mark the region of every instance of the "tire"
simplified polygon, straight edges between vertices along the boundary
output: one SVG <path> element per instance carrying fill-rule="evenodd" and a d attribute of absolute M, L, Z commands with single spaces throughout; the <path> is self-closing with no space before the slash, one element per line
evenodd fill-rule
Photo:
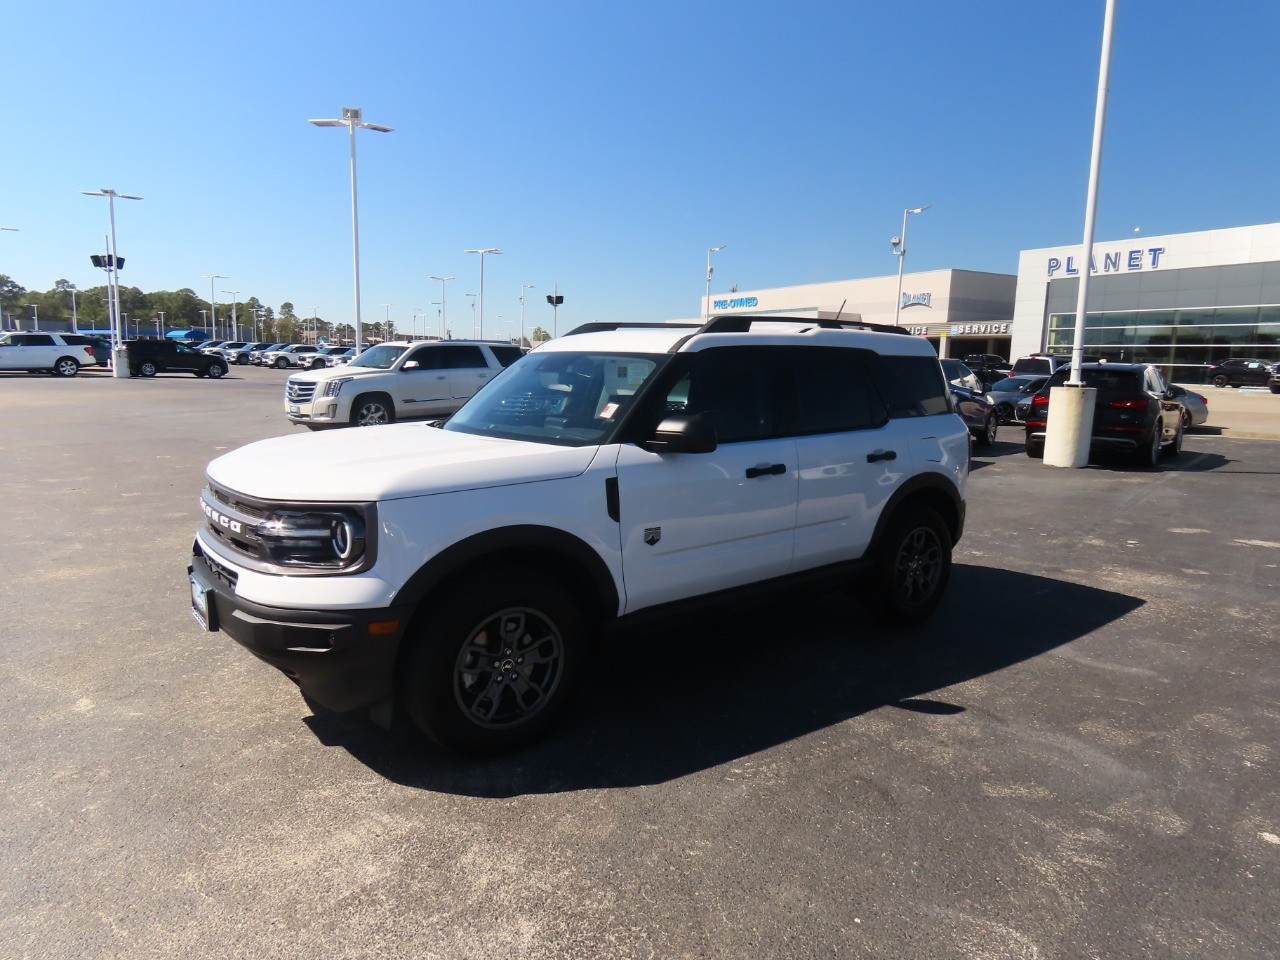
<path fill-rule="evenodd" d="M 866 595 L 872 605 L 883 618 L 901 624 L 914 624 L 926 619 L 936 608 L 945 592 L 952 566 L 952 544 L 949 530 L 937 512 L 926 506 L 908 506 L 892 517 L 875 552 L 874 571 Z"/>
<path fill-rule="evenodd" d="M 1191 429 L 1194 425 L 1190 411 L 1189 411 L 1184 408 L 1181 418 L 1182 430 L 1184 432 Z"/>
<path fill-rule="evenodd" d="M 151 361 L 143 361 L 138 364 L 137 371 L 138 375 L 145 378 L 151 378 L 155 377 L 158 371 L 155 363 Z"/>
<path fill-rule="evenodd" d="M 56 362 L 52 371 L 54 375 L 62 377 L 73 377 L 77 375 L 81 366 L 78 361 L 72 357 L 61 357 Z"/>
<path fill-rule="evenodd" d="M 1043 459 L 1043 444 L 1030 438 L 1026 439 L 1026 452 L 1029 458 Z"/>
<path fill-rule="evenodd" d="M 585 621 L 575 602 L 556 580 L 525 568 L 503 568 L 486 577 L 484 582 L 431 601 L 407 640 L 414 644 L 400 688 L 409 715 L 420 731 L 447 750 L 490 754 L 514 749 L 539 737 L 564 707 L 586 648 Z"/>
<path fill-rule="evenodd" d="M 309 369 L 312 370 L 321 369 L 325 367 L 325 361 L 322 359 L 317 359 L 310 362 Z"/>
<path fill-rule="evenodd" d="M 998 428 L 998 419 L 994 411 L 988 415 L 981 433 L 975 436 L 978 445 L 983 446 L 991 446 L 995 444 L 997 438 Z"/>
<path fill-rule="evenodd" d="M 1013 422 L 1014 416 L 1014 408 L 1012 404 L 1006 402 L 998 403 L 995 409 L 996 416 L 999 424 L 1007 424 Z"/>
<path fill-rule="evenodd" d="M 1211 382 L 1216 387 L 1221 388 L 1227 386 L 1229 382 L 1229 378 L 1224 375 L 1218 375 L 1213 378 Z"/>
<path fill-rule="evenodd" d="M 284 369 L 289 366 L 289 362 L 283 357 L 278 357 L 274 363 L 275 369 Z"/>
<path fill-rule="evenodd" d="M 351 425 L 363 427 L 395 423 L 395 412 L 390 400 L 383 394 L 362 395 L 353 403 L 351 417 Z"/>
<path fill-rule="evenodd" d="M 1269 385 L 1270 392 L 1273 394 L 1280 394 L 1280 386 L 1273 385 Z"/>
<path fill-rule="evenodd" d="M 227 369 L 224 364 L 215 362 L 209 365 L 206 372 L 209 377 L 215 379 L 221 379 L 227 373 Z"/>
<path fill-rule="evenodd" d="M 1164 447 L 1162 452 L 1164 456 L 1170 459 L 1174 459 L 1178 457 L 1182 451 L 1185 428 L 1184 426 L 1185 418 L 1185 413 L 1184 418 L 1180 418 L 1178 424 L 1173 441 L 1168 446 Z"/>
<path fill-rule="evenodd" d="M 1141 466 L 1154 467 L 1159 464 L 1162 446 L 1161 442 L 1163 431 L 1162 422 L 1157 421 L 1154 428 L 1151 441 L 1145 450 L 1140 449 L 1137 453 L 1137 461 Z"/>
<path fill-rule="evenodd" d="M 246 355 L 238 355 L 235 362 L 239 365 L 249 365 L 249 360 Z"/>

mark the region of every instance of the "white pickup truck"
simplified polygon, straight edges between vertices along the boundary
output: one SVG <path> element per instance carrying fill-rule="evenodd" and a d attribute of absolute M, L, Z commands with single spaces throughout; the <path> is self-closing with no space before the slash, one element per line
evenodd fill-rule
<path fill-rule="evenodd" d="M 391 341 L 368 348 L 349 363 L 338 367 L 314 370 L 290 376 L 285 385 L 284 406 L 289 421 L 315 429 L 333 426 L 372 426 L 407 419 L 447 417 L 502 370 L 524 355 L 520 348 L 504 341 Z"/>

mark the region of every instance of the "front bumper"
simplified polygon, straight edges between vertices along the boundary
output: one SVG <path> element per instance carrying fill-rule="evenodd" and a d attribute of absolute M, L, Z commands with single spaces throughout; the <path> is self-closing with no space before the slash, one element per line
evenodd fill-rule
<path fill-rule="evenodd" d="M 338 711 L 370 707 L 392 698 L 395 658 L 414 608 L 408 607 L 319 611 L 278 608 L 253 603 L 236 596 L 232 579 L 235 574 L 215 561 L 212 565 L 197 542 L 188 570 L 194 584 L 204 591 L 208 629 L 221 630 L 260 659 L 281 671 L 298 685 L 303 693 L 323 706 Z"/>

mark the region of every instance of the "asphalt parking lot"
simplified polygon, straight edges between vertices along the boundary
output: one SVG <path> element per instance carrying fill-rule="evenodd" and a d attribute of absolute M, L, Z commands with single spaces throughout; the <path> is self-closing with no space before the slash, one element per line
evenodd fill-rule
<path fill-rule="evenodd" d="M 859 604 L 835 595 L 718 618 L 602 653 L 574 710 L 546 743 L 494 762 L 460 762 L 352 716 L 314 715 L 287 681 L 220 634 L 201 634 L 189 614 L 186 568 L 205 462 L 222 451 L 265 436 L 293 433 L 280 410 L 281 371 L 234 368 L 227 379 L 0 376 L 0 611 L 0 693 L 6 706 L 0 750 L 0 957 L 467 957 L 1274 958 L 1280 933 L 1274 902 L 1280 883 L 1280 672 L 1275 651 L 1280 597 L 1280 440 L 1240 438 L 1280 397 L 1238 394 L 1211 429 L 1189 433 L 1182 457 L 1149 471 L 1109 462 L 1061 471 L 1025 457 L 1016 429 L 974 460 L 967 524 L 948 596 L 932 622 L 905 634 L 871 625 Z"/>

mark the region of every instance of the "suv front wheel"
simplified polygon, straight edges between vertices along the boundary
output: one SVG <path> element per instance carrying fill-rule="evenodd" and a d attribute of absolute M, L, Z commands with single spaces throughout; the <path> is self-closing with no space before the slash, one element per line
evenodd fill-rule
<path fill-rule="evenodd" d="M 875 556 L 875 569 L 867 590 L 868 599 L 886 619 L 906 624 L 918 623 L 928 617 L 937 606 L 945 592 L 952 565 L 952 540 L 946 524 L 935 510 L 922 505 L 903 508 L 890 520 Z"/>
<path fill-rule="evenodd" d="M 359 397 L 353 405 L 351 419 L 351 423 L 356 426 L 371 426 L 394 423 L 395 419 L 394 409 L 389 399 L 383 395 L 367 395 Z"/>
<path fill-rule="evenodd" d="M 577 606 L 556 580 L 528 569 L 508 568 L 490 574 L 483 585 L 476 584 L 431 607 L 418 625 L 402 688 L 410 716 L 422 732 L 446 749 L 472 752 L 497 753 L 515 748 L 535 738 L 550 724 L 567 699 L 585 643 L 585 626 Z"/>

